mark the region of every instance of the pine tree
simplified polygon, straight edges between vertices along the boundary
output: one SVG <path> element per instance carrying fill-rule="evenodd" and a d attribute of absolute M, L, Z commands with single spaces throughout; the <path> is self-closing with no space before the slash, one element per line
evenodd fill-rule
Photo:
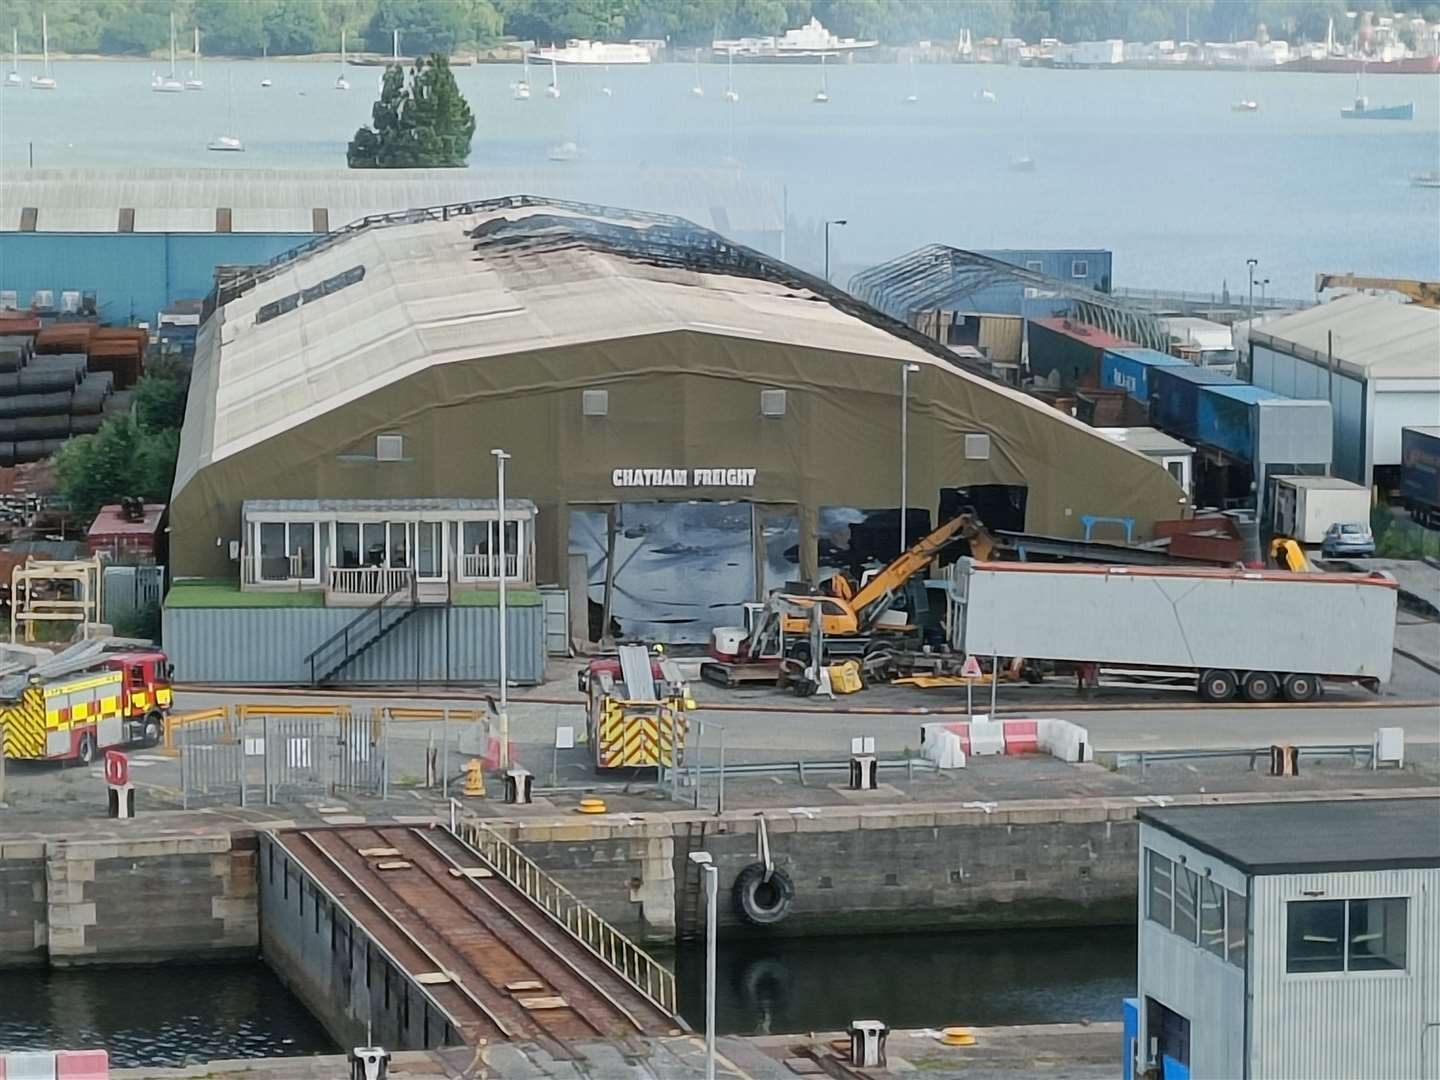
<path fill-rule="evenodd" d="M 358 130 L 348 146 L 347 159 L 350 168 L 460 168 L 466 165 L 476 122 L 450 70 L 448 58 L 438 53 L 427 59 L 419 58 L 414 68 L 407 72 L 399 65 L 388 66 L 379 98 L 373 106 L 371 124 Z"/>

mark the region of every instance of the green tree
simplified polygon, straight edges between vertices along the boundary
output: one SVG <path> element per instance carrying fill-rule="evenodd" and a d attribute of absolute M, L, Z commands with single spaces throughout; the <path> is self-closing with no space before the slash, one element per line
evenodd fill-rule
<path fill-rule="evenodd" d="M 425 53 L 443 52 L 448 55 L 466 35 L 470 27 L 468 5 L 461 0 L 380 0 L 366 30 L 366 45 L 374 51 L 388 53 L 392 47 L 392 30 L 401 30 L 401 51 L 418 56 Z"/>
<path fill-rule="evenodd" d="M 168 21 L 160 11 L 146 7 L 120 13 L 100 31 L 99 46 L 102 52 L 110 54 L 146 55 L 164 46 L 168 40 Z"/>
<path fill-rule="evenodd" d="M 244 3 L 237 3 L 232 0 L 195 0 L 192 15 L 193 25 L 198 26 L 203 34 L 202 45 L 206 53 L 240 56 L 259 55 L 266 44 L 264 21 L 277 6 L 274 0 L 248 0 Z"/>
<path fill-rule="evenodd" d="M 387 66 L 380 97 L 372 108 L 372 124 L 357 131 L 348 148 L 347 161 L 351 168 L 413 168 L 424 167 L 457 168 L 465 166 L 475 128 L 474 116 L 455 82 L 447 57 L 437 52 L 427 60 L 422 57 L 408 74 L 400 64 Z"/>
<path fill-rule="evenodd" d="M 329 49 L 331 36 L 319 4 L 312 0 L 282 0 L 263 20 L 263 32 L 271 54 L 307 54 Z"/>
<path fill-rule="evenodd" d="M 188 390 L 188 380 L 173 366 L 156 363 L 136 384 L 133 395 L 133 407 L 136 420 L 140 427 L 150 432 L 182 427 Z"/>

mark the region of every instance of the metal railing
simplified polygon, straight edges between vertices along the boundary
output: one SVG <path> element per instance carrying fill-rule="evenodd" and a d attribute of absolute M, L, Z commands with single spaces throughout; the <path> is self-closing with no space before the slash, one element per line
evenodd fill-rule
<path fill-rule="evenodd" d="M 227 706 L 212 709 L 180 713 L 172 713 L 167 717 L 164 725 L 162 742 L 156 752 L 169 757 L 179 756 L 179 750 L 176 744 L 176 733 L 187 725 L 209 721 L 220 721 L 234 737 L 229 707 Z"/>
<path fill-rule="evenodd" d="M 387 597 L 401 590 L 408 589 L 413 578 L 413 570 L 409 568 L 394 568 L 368 566 L 349 568 L 329 568 L 327 588 L 334 593 Z"/>
<path fill-rule="evenodd" d="M 484 823 L 459 817 L 453 800 L 451 832 L 461 841 L 479 853 L 493 871 L 545 912 L 593 955 L 668 1016 L 677 1015 L 677 995 L 674 975 L 546 873 L 533 861 Z"/>
<path fill-rule="evenodd" d="M 1272 750 L 1270 746 L 1253 748 L 1145 750 L 1113 752 L 1115 767 L 1120 768 L 1138 765 L 1143 774 L 1148 765 L 1182 761 L 1234 759 L 1248 759 L 1248 769 L 1255 772 L 1257 760 L 1270 758 Z M 1369 765 L 1373 763 L 1375 748 L 1371 743 L 1357 744 L 1323 744 L 1295 746 L 1297 758 L 1348 757 L 1352 766 Z"/>
<path fill-rule="evenodd" d="M 359 651 L 378 639 L 414 611 L 417 603 L 414 578 L 409 578 L 405 584 L 362 610 L 358 615 L 309 654 L 305 659 L 312 686 L 330 678 L 348 663 Z"/>

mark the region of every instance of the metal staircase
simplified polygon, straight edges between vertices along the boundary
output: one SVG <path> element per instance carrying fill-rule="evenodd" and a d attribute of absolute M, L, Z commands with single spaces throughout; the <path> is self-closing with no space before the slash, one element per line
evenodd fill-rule
<path fill-rule="evenodd" d="M 359 612 L 353 619 L 309 654 L 305 662 L 309 670 L 311 685 L 317 686 L 331 682 L 345 668 L 419 610 L 413 577 L 409 584 L 392 592 Z"/>

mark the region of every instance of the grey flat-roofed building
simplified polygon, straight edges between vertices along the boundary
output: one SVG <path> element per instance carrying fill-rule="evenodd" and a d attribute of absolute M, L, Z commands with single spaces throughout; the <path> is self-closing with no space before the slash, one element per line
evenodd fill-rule
<path fill-rule="evenodd" d="M 1138 1018 L 1137 1063 L 1200 1078 L 1440 1077 L 1440 798 L 1246 804 L 1141 810 Z"/>

